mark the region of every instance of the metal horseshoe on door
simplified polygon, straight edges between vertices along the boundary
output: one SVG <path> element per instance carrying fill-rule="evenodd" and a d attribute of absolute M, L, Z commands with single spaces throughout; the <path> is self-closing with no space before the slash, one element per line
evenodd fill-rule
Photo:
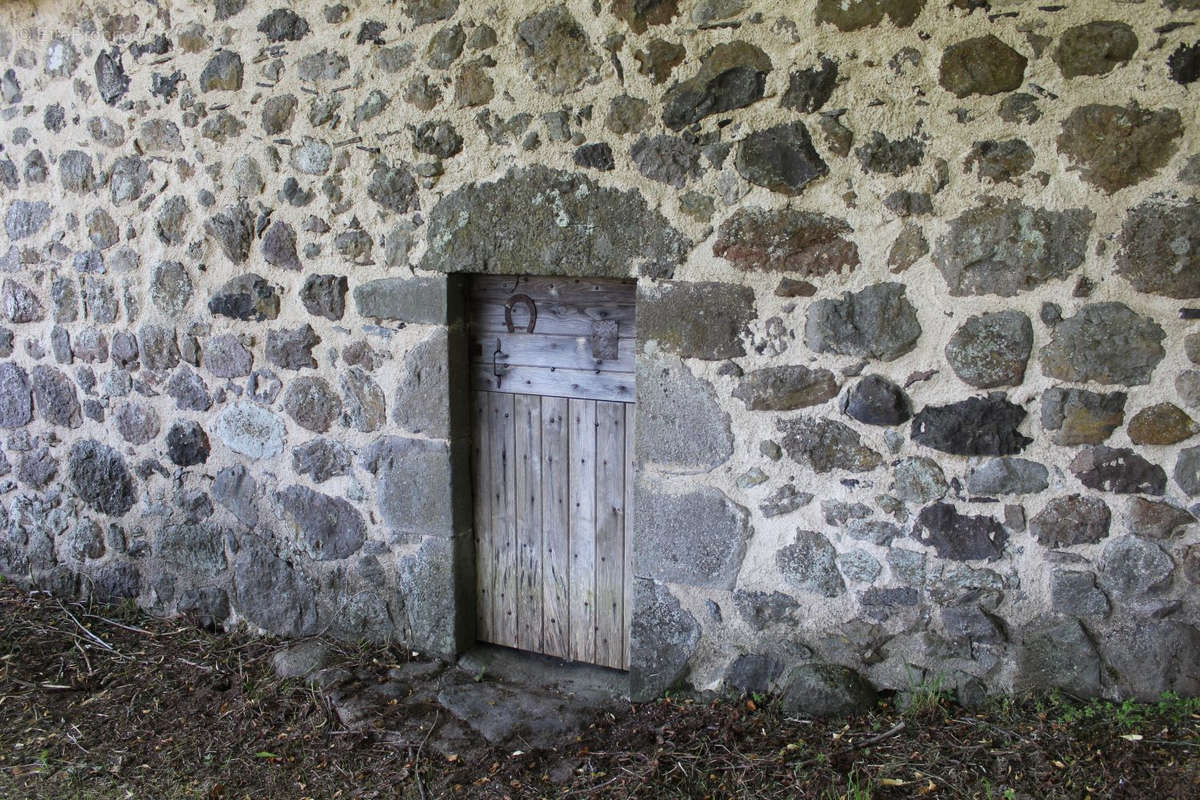
<path fill-rule="evenodd" d="M 513 307 L 518 303 L 522 304 L 526 307 L 528 314 L 528 323 L 526 329 L 526 333 L 534 333 L 537 317 L 537 309 L 535 303 L 528 295 L 522 294 L 515 294 L 510 297 L 505 304 L 505 324 L 508 332 L 511 333 L 515 332 L 512 316 Z"/>

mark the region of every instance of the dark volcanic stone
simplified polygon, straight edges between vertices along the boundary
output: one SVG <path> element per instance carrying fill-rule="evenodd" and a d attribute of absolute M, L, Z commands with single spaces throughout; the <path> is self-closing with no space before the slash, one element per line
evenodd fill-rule
<path fill-rule="evenodd" d="M 608 143 L 598 142 L 584 145 L 576 149 L 573 154 L 573 160 L 576 165 L 601 171 L 611 171 L 616 167 L 611 147 Z"/>
<path fill-rule="evenodd" d="M 268 42 L 299 41 L 309 32 L 309 25 L 305 19 L 289 9 L 275 9 L 259 21 L 257 28 L 258 32 L 265 34 Z"/>
<path fill-rule="evenodd" d="M 1165 492 L 1166 474 L 1162 467 L 1152 463 L 1128 448 L 1112 448 L 1102 445 L 1082 450 L 1070 463 L 1070 469 L 1084 486 L 1093 489 L 1118 493 L 1129 493 L 1161 495 Z"/>
<path fill-rule="evenodd" d="M 285 269 L 297 271 L 301 270 L 301 263 L 297 254 L 296 245 L 296 236 L 294 228 L 281 220 L 275 220 L 264 234 L 261 243 L 263 258 L 268 264 Z"/>
<path fill-rule="evenodd" d="M 324 378 L 312 376 L 307 376 L 294 379 L 289 385 L 283 399 L 285 411 L 302 427 L 317 433 L 325 433 L 342 412 L 342 403 L 340 397 Z"/>
<path fill-rule="evenodd" d="M 405 163 L 399 162 L 393 166 L 381 157 L 375 162 L 367 188 L 367 195 L 384 209 L 397 213 L 404 213 L 419 206 L 416 181 Z"/>
<path fill-rule="evenodd" d="M 194 421 L 188 420 L 174 423 L 166 435 L 166 442 L 168 455 L 172 462 L 181 467 L 186 467 L 206 462 L 210 452 L 209 439 L 200 424 Z"/>
<path fill-rule="evenodd" d="M 1035 163 L 1035 155 L 1032 149 L 1024 140 L 1013 138 L 1004 140 L 987 140 L 975 142 L 964 163 L 965 171 L 970 172 L 977 167 L 977 173 L 981 181 L 985 179 L 993 183 L 1014 182 L 1014 178 L 1029 171 Z"/>
<path fill-rule="evenodd" d="M 279 298 L 274 287 L 261 276 L 254 273 L 245 273 L 232 279 L 222 286 L 210 300 L 208 306 L 211 313 L 241 320 L 261 321 L 267 319 L 275 319 L 279 313 Z"/>
<path fill-rule="evenodd" d="M 945 356 L 957 376 L 965 382 L 978 388 L 993 388 L 1001 386 L 1016 386 L 1023 382 L 1027 362 L 1032 350 L 1033 332 L 1031 321 L 1024 313 L 1017 311 L 1003 311 L 970 317 L 954 334 L 945 349 Z"/>
<path fill-rule="evenodd" d="M 598 81 L 603 61 L 589 45 L 587 34 L 565 6 L 553 6 L 523 19 L 515 27 L 516 46 L 526 72 L 539 90 L 556 96 L 575 92 L 584 85 Z"/>
<path fill-rule="evenodd" d="M 897 28 L 905 28 L 911 26 L 925 6 L 925 0 L 818 0 L 814 13 L 816 24 L 827 23 L 837 26 L 840 31 L 847 32 L 880 25 L 886 15 Z"/>
<path fill-rule="evenodd" d="M 1133 103 L 1126 107 L 1096 104 L 1078 107 L 1064 120 L 1057 144 L 1059 153 L 1067 156 L 1079 170 L 1083 180 L 1109 194 L 1138 183 L 1154 175 L 1167 163 L 1178 148 L 1178 139 L 1184 134 L 1181 114 L 1174 109 L 1147 110 Z"/>
<path fill-rule="evenodd" d="M 1190 45 L 1183 43 L 1167 58 L 1168 74 L 1172 80 L 1182 85 L 1188 85 L 1200 79 L 1200 42 L 1196 42 Z"/>
<path fill-rule="evenodd" d="M 1033 440 L 1018 432 L 1017 428 L 1026 415 L 1024 408 L 1009 401 L 1001 394 L 994 394 L 987 397 L 976 397 L 943 406 L 927 406 L 912 420 L 911 437 L 914 442 L 945 452 L 958 455 L 1011 455 L 1022 451 Z"/>
<path fill-rule="evenodd" d="M 254 215 L 243 199 L 235 206 L 228 206 L 223 213 L 211 217 L 205 226 L 206 232 L 217 240 L 225 256 L 234 264 L 242 264 L 249 255 L 254 236 Z"/>
<path fill-rule="evenodd" d="M 612 5 L 613 14 L 627 23 L 634 33 L 645 33 L 649 25 L 666 25 L 677 15 L 679 0 L 617 0 Z"/>
<path fill-rule="evenodd" d="M 342 320 L 345 309 L 345 298 L 348 288 L 348 282 L 345 276 L 322 274 L 309 275 L 300 291 L 300 298 L 306 310 L 315 316 L 320 316 L 332 321 Z"/>
<path fill-rule="evenodd" d="M 28 375 L 24 368 L 11 362 L 2 362 L 0 366 L 0 427 L 8 429 L 22 428 L 31 421 L 33 408 L 32 397 L 32 390 Z"/>
<path fill-rule="evenodd" d="M 783 672 L 785 665 L 783 661 L 772 656 L 760 654 L 744 654 L 738 656 L 726 671 L 723 680 L 725 686 L 745 694 L 766 693 L 773 688 L 774 683 Z"/>
<path fill-rule="evenodd" d="M 904 139 L 891 140 L 879 131 L 875 131 L 865 143 L 854 151 L 865 172 L 899 176 L 918 165 L 923 158 L 925 149 L 923 139 L 917 136 L 911 136 Z"/>
<path fill-rule="evenodd" d="M 842 399 L 842 410 L 849 416 L 865 424 L 889 426 L 901 424 L 911 418 L 912 414 L 910 399 L 902 388 L 886 378 L 876 375 L 868 375 L 859 381 Z"/>
<path fill-rule="evenodd" d="M 1128 508 L 1129 530 L 1133 534 L 1155 539 L 1167 539 L 1179 534 L 1183 528 L 1196 522 L 1196 517 L 1187 510 L 1163 501 L 1154 501 L 1139 497 L 1130 497 Z"/>
<path fill-rule="evenodd" d="M 135 497 L 133 481 L 121 456 L 114 449 L 93 440 L 81 440 L 72 445 L 69 458 L 68 471 L 70 481 L 77 494 L 88 506 L 97 511 L 114 516 L 122 516 L 134 505 Z"/>
<path fill-rule="evenodd" d="M 82 423 L 80 406 L 74 384 L 66 374 L 50 366 L 38 365 L 32 369 L 32 385 L 35 405 L 41 418 L 50 424 L 71 428 L 79 427 Z"/>
<path fill-rule="evenodd" d="M 823 55 L 819 54 L 820 66 L 791 72 L 789 78 L 789 85 L 782 98 L 780 105 L 785 108 L 805 113 L 817 112 L 828 101 L 835 88 L 838 75 L 837 63 Z"/>
<path fill-rule="evenodd" d="M 1051 55 L 1065 78 L 1089 75 L 1104 75 L 1122 63 L 1128 62 L 1137 50 L 1138 40 L 1131 27 L 1124 22 L 1114 21 L 1096 21 L 1068 28 L 1060 37 L 1058 45 Z"/>
<path fill-rule="evenodd" d="M 961 561 L 983 559 L 994 561 L 1002 556 L 1008 535 L 1003 526 L 993 518 L 985 516 L 971 516 L 959 514 L 953 505 L 938 502 L 924 508 L 918 515 L 912 536 L 923 544 L 934 547 L 938 557 Z"/>
<path fill-rule="evenodd" d="M 311 351 L 321 340 L 309 324 L 292 329 L 273 329 L 268 331 L 265 352 L 267 360 L 274 365 L 284 369 L 295 370 L 318 367 Z"/>
<path fill-rule="evenodd" d="M 652 83 L 660 84 L 668 78 L 675 67 L 682 62 L 686 52 L 685 48 L 681 45 L 656 38 L 648 42 L 644 48 L 637 51 L 634 56 L 640 65 L 638 69 L 639 74 L 651 76 Z"/>
<path fill-rule="evenodd" d="M 786 271 L 801 276 L 820 276 L 854 269 L 860 262 L 857 246 L 845 236 L 853 231 L 844 220 L 816 213 L 787 209 L 740 208 L 721 224 L 712 252 L 744 270 Z"/>
<path fill-rule="evenodd" d="M 1029 530 L 1040 543 L 1050 549 L 1099 542 L 1108 535 L 1111 513 L 1106 503 L 1100 498 L 1076 494 L 1052 499 L 1043 509 L 1029 520 Z"/>
<path fill-rule="evenodd" d="M 199 85 L 202 92 L 217 90 L 236 91 L 242 89 L 243 73 L 243 66 L 239 53 L 225 50 L 218 50 L 209 61 L 200 74 Z"/>
<path fill-rule="evenodd" d="M 826 537 L 819 533 L 797 529 L 795 541 L 777 551 L 775 558 L 776 564 L 784 578 L 793 587 L 832 598 L 844 593 L 845 585 L 836 565 L 836 550 Z"/>
<path fill-rule="evenodd" d="M 835 396 L 838 390 L 838 384 L 833 374 L 827 369 L 810 369 L 801 364 L 758 369 L 747 374 L 733 392 L 733 396 L 743 401 L 748 410 L 764 410 L 777 411 L 792 410 L 819 404 Z"/>
<path fill-rule="evenodd" d="M 965 40 L 947 47 L 943 54 L 939 72 L 939 85 L 961 98 L 973 94 L 992 95 L 1017 89 L 1021 86 L 1028 61 L 1025 57 L 993 35 L 988 35 Z"/>
<path fill-rule="evenodd" d="M 779 420 L 777 426 L 783 435 L 781 445 L 791 459 L 819 473 L 825 473 L 837 468 L 855 472 L 866 472 L 874 469 L 883 461 L 879 454 L 862 444 L 859 435 L 855 430 L 836 420 L 822 419 L 797 418 Z"/>
<path fill-rule="evenodd" d="M 293 466 L 298 474 L 311 476 L 314 482 L 321 483 L 333 477 L 349 474 L 352 462 L 350 450 L 344 445 L 331 439 L 319 438 L 293 449 Z"/>
<path fill-rule="evenodd" d="M 905 296 L 906 287 L 898 283 L 882 283 L 869 286 L 857 292 L 845 292 L 840 300 L 822 299 L 809 306 L 805 329 L 806 343 L 811 350 L 820 353 L 828 352 L 891 361 L 912 350 L 921 334 L 921 327 L 914 308 Z"/>
<path fill-rule="evenodd" d="M 1171 445 L 1191 437 L 1200 429 L 1187 413 L 1172 403 L 1158 403 L 1142 409 L 1130 420 L 1127 431 L 1131 442 L 1138 445 Z"/>
<path fill-rule="evenodd" d="M 676 84 L 663 95 L 663 121 L 668 128 L 677 131 L 708 116 L 747 106 L 763 97 L 766 76 L 772 69 L 771 61 L 761 49 L 742 40 L 714 46 L 702 59 L 700 68 L 693 78 Z"/>
<path fill-rule="evenodd" d="M 753 631 L 762 631 L 775 624 L 782 623 L 795 623 L 794 613 L 801 607 L 795 598 L 778 591 L 766 592 L 738 590 L 733 593 L 733 600 L 739 615 Z"/>
<path fill-rule="evenodd" d="M 1041 419 L 1043 429 L 1051 432 L 1051 440 L 1058 445 L 1100 444 L 1124 421 L 1124 408 L 1127 396 L 1124 392 L 1104 394 L 1073 388 L 1052 387 L 1043 393 Z"/>
<path fill-rule="evenodd" d="M 474 272 L 545 275 L 585 274 L 596 277 L 630 277 L 638 271 L 647 276 L 669 277 L 691 248 L 691 242 L 648 205 L 638 191 L 622 191 L 597 185 L 588 178 L 538 166 L 522 169 L 514 168 L 496 182 L 465 185 L 445 196 L 430 213 L 427 237 L 431 243 L 422 262 L 422 268 L 442 272 Z"/>
<path fill-rule="evenodd" d="M 642 176 L 681 190 L 689 180 L 701 173 L 701 150 L 695 143 L 684 138 L 663 134 L 653 136 L 643 136 L 631 147 L 630 156 Z"/>
<path fill-rule="evenodd" d="M 429 120 L 418 126 L 414 134 L 414 150 L 442 159 L 448 159 L 462 151 L 463 140 L 450 122 L 443 120 Z"/>
<path fill-rule="evenodd" d="M 738 173 L 749 182 L 782 194 L 793 196 L 798 194 L 811 182 L 828 173 L 828 167 L 814 148 L 808 131 L 802 122 L 797 121 L 750 134 L 740 143 L 735 163 Z"/>
<path fill-rule="evenodd" d="M 1153 197 L 1130 209 L 1124 221 L 1119 239 L 1120 248 L 1116 257 L 1117 271 L 1139 291 L 1180 299 L 1200 297 L 1200 201 L 1193 198 L 1180 204 Z"/>
<path fill-rule="evenodd" d="M 948 232 L 938 239 L 933 258 L 946 281 L 952 295 L 994 294 L 1012 296 L 1056 278 L 1064 277 L 1083 262 L 1085 248 L 1095 215 L 1087 209 L 1056 211 L 1026 206 L 1015 200 L 1004 203 L 991 203 L 970 209 L 951 221 Z"/>
<path fill-rule="evenodd" d="M 1148 383 L 1155 368 L 1166 354 L 1161 343 L 1165 337 L 1163 329 L 1151 318 L 1138 315 L 1121 302 L 1087 304 L 1073 317 L 1055 325 L 1052 340 L 1041 349 L 1041 369 L 1046 375 L 1066 381 L 1079 382 L 1090 381 L 1107 384 L 1140 385 Z"/>
<path fill-rule="evenodd" d="M 809 663 L 792 668 L 780 682 L 779 708 L 783 713 L 811 717 L 841 717 L 860 714 L 874 707 L 877 699 L 874 687 L 855 671 L 845 666 L 833 664 Z M 911 0 L 915 6 L 923 0 Z"/>
<path fill-rule="evenodd" d="M 102 51 L 97 55 L 94 65 L 97 87 L 103 101 L 112 107 L 128 90 L 130 79 L 125 72 L 121 63 L 119 50 L 114 46 L 109 52 Z"/>

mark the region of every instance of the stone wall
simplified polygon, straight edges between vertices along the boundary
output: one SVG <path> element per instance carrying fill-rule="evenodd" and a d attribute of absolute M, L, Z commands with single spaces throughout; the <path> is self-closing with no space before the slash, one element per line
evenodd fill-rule
<path fill-rule="evenodd" d="M 1188 504 L 1200 491 L 1200 332 L 1188 302 L 1200 296 L 1200 149 L 1197 138 L 1200 4 L 1193 0 L 1043 4 L 1018 0 L 684 0 L 495 4 L 463 0 L 93 3 L 7 2 L 0 11 L 0 179 L 7 246 L 0 258 L 3 573 L 61 593 L 136 600 L 148 609 L 290 635 L 390 638 L 445 655 L 473 642 L 473 556 L 462 350 L 461 273 L 627 276 L 638 278 L 639 336 L 633 695 L 646 698 L 676 683 L 792 691 L 838 664 L 887 689 L 939 674 L 965 695 L 1048 686 L 1118 696 L 1200 691 L 1200 529 Z"/>

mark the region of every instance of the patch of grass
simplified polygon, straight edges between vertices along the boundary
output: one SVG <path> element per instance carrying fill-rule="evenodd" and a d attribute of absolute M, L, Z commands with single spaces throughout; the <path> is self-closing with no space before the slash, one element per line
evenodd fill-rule
<path fill-rule="evenodd" d="M 908 717 L 918 719 L 931 719 L 945 716 L 946 710 L 952 699 L 952 691 L 948 689 L 944 674 L 923 674 L 918 681 L 910 670 L 908 676 L 910 686 L 903 694 L 901 704 L 902 711 Z"/>
<path fill-rule="evenodd" d="M 1053 719 L 1066 725 L 1094 724 L 1106 726 L 1125 733 L 1134 732 L 1145 727 L 1163 724 L 1181 725 L 1190 719 L 1200 718 L 1200 698 L 1183 698 L 1173 692 L 1164 692 L 1156 702 L 1143 703 L 1130 699 L 1118 702 L 1101 699 L 1080 701 L 1057 692 L 1050 694 L 1046 702 L 1046 713 Z"/>
<path fill-rule="evenodd" d="M 846 779 L 846 786 L 844 790 L 827 789 L 822 796 L 822 800 L 872 800 L 872 789 L 870 781 L 860 774 L 857 768 L 852 768 Z"/>

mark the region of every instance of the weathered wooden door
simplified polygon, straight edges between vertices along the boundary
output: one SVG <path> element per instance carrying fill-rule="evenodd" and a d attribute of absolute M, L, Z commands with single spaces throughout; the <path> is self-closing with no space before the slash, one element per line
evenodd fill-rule
<path fill-rule="evenodd" d="M 473 280 L 468 298 L 473 412 L 473 460 L 478 612 L 477 627 L 479 640 L 627 670 L 629 661 L 630 561 L 635 322 L 633 283 L 589 279 L 479 276 Z"/>

